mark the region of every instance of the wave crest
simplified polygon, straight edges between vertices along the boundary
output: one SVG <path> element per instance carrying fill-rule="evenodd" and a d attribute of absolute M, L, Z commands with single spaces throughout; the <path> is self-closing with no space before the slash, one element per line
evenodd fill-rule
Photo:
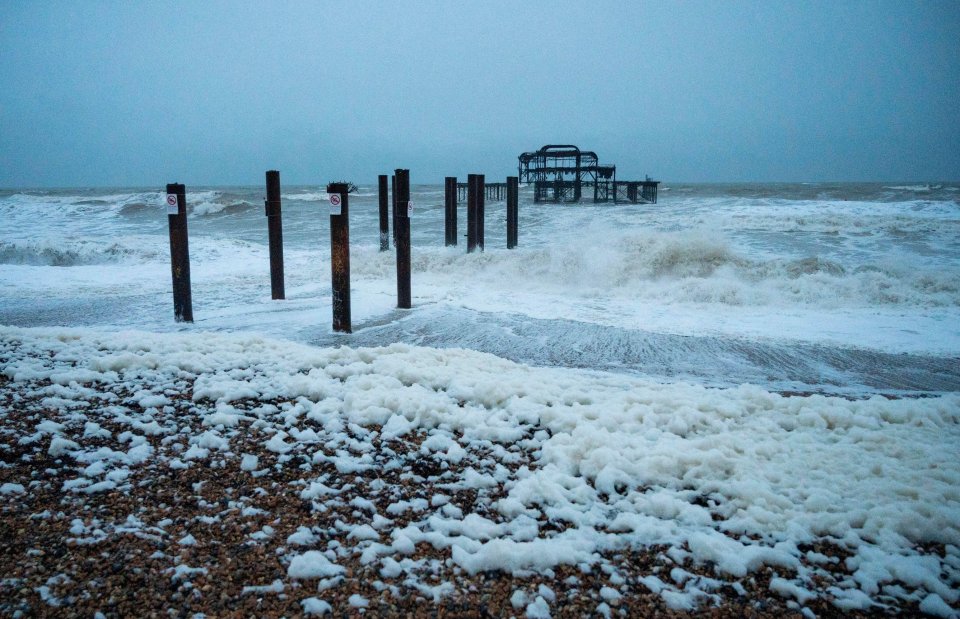
<path fill-rule="evenodd" d="M 48 241 L 40 241 L 25 243 L 16 243 L 0 241 L 0 264 L 65 267 L 117 263 L 141 263 L 164 258 L 164 252 L 150 248 L 147 244 L 139 245 L 116 243 L 107 244 L 82 241 L 55 244 Z"/>
<path fill-rule="evenodd" d="M 747 258 L 721 236 L 703 231 L 667 233 L 643 233 L 590 236 L 548 247 L 466 255 L 461 251 L 439 248 L 422 248 L 414 252 L 412 270 L 439 287 L 457 289 L 476 285 L 495 294 L 531 293 L 572 297 L 611 297 L 653 303 L 699 303 L 746 306 L 863 307 L 873 305 L 901 305 L 935 307 L 960 307 L 960 273 L 950 270 L 899 266 L 892 258 L 888 263 L 846 264 L 817 255 L 794 258 Z M 394 255 L 360 251 L 354 264 L 357 275 L 368 278 L 392 277 Z"/>

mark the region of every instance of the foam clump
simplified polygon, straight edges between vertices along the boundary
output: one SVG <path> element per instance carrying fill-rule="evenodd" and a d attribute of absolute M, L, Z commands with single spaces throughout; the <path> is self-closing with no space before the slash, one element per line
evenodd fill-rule
<path fill-rule="evenodd" d="M 321 551 L 311 550 L 292 558 L 287 573 L 289 577 L 297 579 L 310 579 L 327 578 L 340 575 L 344 572 L 344 568 L 331 562 Z"/>

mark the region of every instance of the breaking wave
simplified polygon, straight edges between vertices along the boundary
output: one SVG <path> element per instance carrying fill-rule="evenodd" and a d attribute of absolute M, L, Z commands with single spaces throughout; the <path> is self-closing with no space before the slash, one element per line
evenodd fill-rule
<path fill-rule="evenodd" d="M 453 249 L 421 248 L 413 253 L 413 272 L 441 286 L 468 286 L 472 283 L 508 294 L 512 290 L 585 297 L 608 296 L 660 303 L 717 303 L 727 305 L 844 307 L 878 305 L 899 305 L 937 307 L 960 307 L 960 275 L 957 271 L 899 265 L 896 261 L 855 264 L 815 255 L 791 259 L 778 257 L 764 260 L 742 254 L 726 240 L 702 231 L 667 233 L 630 233 L 607 239 L 584 238 L 579 244 L 467 255 Z M 358 252 L 354 269 L 361 277 L 386 278 L 393 276 L 395 266 L 393 254 L 378 254 L 367 248 Z"/>
<path fill-rule="evenodd" d="M 325 201 L 329 199 L 329 195 L 325 192 L 304 192 L 306 193 L 286 194 L 281 194 L 281 200 L 302 201 L 308 202 Z"/>
<path fill-rule="evenodd" d="M 885 189 L 891 189 L 901 191 L 926 192 L 941 189 L 943 185 L 916 184 L 918 185 L 915 185 L 884 186 Z"/>
<path fill-rule="evenodd" d="M 117 263 L 140 263 L 166 258 L 162 250 L 150 248 L 148 244 L 135 244 L 136 239 L 127 238 L 124 243 L 104 243 L 85 241 L 74 241 L 67 243 L 55 243 L 48 241 L 38 241 L 22 243 L 0 241 L 0 264 L 65 267 Z"/>

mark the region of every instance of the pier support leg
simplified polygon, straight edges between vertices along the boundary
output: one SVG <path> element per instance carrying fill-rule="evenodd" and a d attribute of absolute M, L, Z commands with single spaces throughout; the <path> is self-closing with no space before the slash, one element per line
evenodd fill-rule
<path fill-rule="evenodd" d="M 468 174 L 467 201 L 467 253 L 471 253 L 475 251 L 477 243 L 476 235 L 477 203 L 477 174 Z"/>
<path fill-rule="evenodd" d="M 389 250 L 389 212 L 388 208 L 389 200 L 387 175 L 378 175 L 379 216 L 380 244 L 380 252 Z"/>
<path fill-rule="evenodd" d="M 397 197 L 396 193 L 397 189 L 396 176 L 391 174 L 391 208 L 393 223 L 393 239 L 394 245 L 396 248 L 397 238 L 396 228 L 397 222 Z"/>
<path fill-rule="evenodd" d="M 331 195 L 330 225 L 331 243 L 332 299 L 333 331 L 352 333 L 351 316 L 350 271 L 348 197 L 349 187 L 346 183 L 332 183 L 327 186 L 327 193 Z M 339 204 L 335 203 L 335 197 L 339 197 Z"/>
<path fill-rule="evenodd" d="M 183 184 L 174 183 L 166 185 L 168 219 L 175 320 L 179 322 L 193 322 L 189 251 L 188 244 L 188 231 L 186 209 L 185 188 Z"/>
<path fill-rule="evenodd" d="M 269 258 L 270 264 L 271 290 L 272 299 L 277 300 L 285 299 L 283 247 L 280 180 L 279 171 L 272 170 L 266 172 L 266 196 L 265 207 L 268 225 Z"/>
<path fill-rule="evenodd" d="M 508 177 L 506 188 L 507 193 L 506 204 L 507 232 L 507 248 L 512 249 L 516 247 L 518 243 L 518 177 Z"/>
<path fill-rule="evenodd" d="M 477 230 L 476 237 L 477 246 L 482 253 L 484 250 L 484 234 L 485 212 L 485 175 L 477 174 L 477 183 L 478 187 L 477 196 L 476 223 Z"/>
<path fill-rule="evenodd" d="M 396 188 L 396 211 L 394 220 L 396 240 L 395 239 L 397 268 L 398 308 L 407 309 L 412 307 L 411 301 L 410 232 L 409 202 L 410 198 L 409 170 L 398 168 L 395 172 Z"/>
<path fill-rule="evenodd" d="M 457 246 L 457 177 L 445 177 L 445 246 Z"/>

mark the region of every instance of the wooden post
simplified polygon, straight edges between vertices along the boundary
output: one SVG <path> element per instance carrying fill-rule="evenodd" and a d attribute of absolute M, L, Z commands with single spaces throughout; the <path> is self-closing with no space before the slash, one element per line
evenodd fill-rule
<path fill-rule="evenodd" d="M 518 177 L 507 177 L 507 183 L 506 188 L 507 194 L 506 207 L 507 229 L 507 248 L 512 249 L 516 247 L 518 243 Z"/>
<path fill-rule="evenodd" d="M 183 184 L 173 183 L 166 186 L 166 199 L 168 219 L 175 320 L 179 322 L 193 322 L 187 218 L 186 211 L 185 188 Z"/>
<path fill-rule="evenodd" d="M 349 212 L 348 201 L 349 185 L 345 183 L 329 183 L 326 190 L 330 197 L 330 223 L 331 245 L 333 330 L 341 332 L 352 333 L 351 318 L 349 234 Z"/>
<path fill-rule="evenodd" d="M 409 170 L 398 168 L 395 172 L 396 186 L 396 198 L 395 227 L 396 239 L 395 243 L 396 251 L 397 272 L 398 308 L 408 309 L 412 307 L 411 302 L 410 229 L 409 204 L 410 197 Z"/>
<path fill-rule="evenodd" d="M 380 251 L 387 251 L 389 248 L 389 219 L 388 204 L 389 200 L 388 191 L 388 179 L 387 175 L 378 175 L 379 214 L 380 240 Z"/>
<path fill-rule="evenodd" d="M 457 177 L 445 177 L 445 246 L 457 246 Z"/>
<path fill-rule="evenodd" d="M 485 175 L 479 174 L 477 180 L 478 189 L 477 194 L 478 200 L 476 214 L 476 227 L 477 225 L 476 242 L 480 251 L 484 252 L 484 234 L 485 212 Z"/>
<path fill-rule="evenodd" d="M 475 251 L 477 243 L 476 235 L 477 229 L 476 223 L 477 217 L 477 174 L 468 174 L 467 203 L 467 253 L 471 253 Z"/>
<path fill-rule="evenodd" d="M 279 171 L 272 170 L 266 172 L 266 188 L 265 213 L 267 217 L 268 229 L 269 256 L 272 300 L 285 299 L 283 251 L 280 184 Z"/>

